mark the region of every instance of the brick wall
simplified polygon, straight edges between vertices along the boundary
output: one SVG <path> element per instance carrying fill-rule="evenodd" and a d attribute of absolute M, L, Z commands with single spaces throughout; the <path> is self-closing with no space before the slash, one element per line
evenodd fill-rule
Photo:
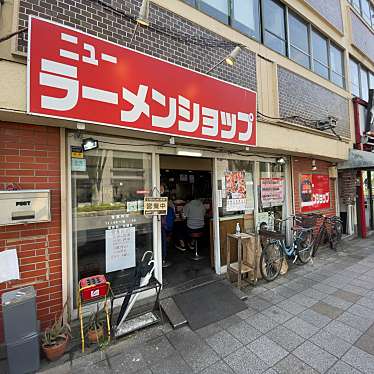
<path fill-rule="evenodd" d="M 373 31 L 370 30 L 368 26 L 366 26 L 362 19 L 355 14 L 354 11 L 350 10 L 351 14 L 352 34 L 352 41 L 355 46 L 369 58 L 374 62 L 374 36 Z"/>
<path fill-rule="evenodd" d="M 348 100 L 309 80 L 282 67 L 278 66 L 279 111 L 281 117 L 287 116 L 298 115 L 309 119 L 322 120 L 326 120 L 329 115 L 334 116 L 338 118 L 336 131 L 340 136 L 350 137 L 349 116 Z"/>
<path fill-rule="evenodd" d="M 342 31 L 343 31 L 342 13 L 340 0 L 306 0 L 315 10 L 332 24 L 337 28 Z"/>
<path fill-rule="evenodd" d="M 19 260 L 21 279 L 0 284 L 0 293 L 25 285 L 33 285 L 37 291 L 37 297 L 38 317 L 41 321 L 42 328 L 47 326 L 61 309 L 62 299 L 61 229 L 60 200 L 60 140 L 59 129 L 49 127 L 0 122 L 0 190 L 4 190 L 11 184 L 21 189 L 51 189 L 51 222 L 23 225 L 0 226 L 0 251 L 7 249 L 16 248 Z M 2 322 L 0 313 L 0 342 L 2 339 Z"/>
<path fill-rule="evenodd" d="M 300 181 L 299 179 L 301 174 L 316 173 L 324 175 L 328 175 L 328 168 L 332 166 L 332 163 L 320 160 L 316 160 L 317 171 L 312 171 L 312 159 L 308 158 L 294 157 L 292 159 L 293 185 L 293 195 L 294 201 L 295 213 L 301 213 L 300 198 Z M 331 202 L 330 209 L 326 209 L 314 213 L 319 213 L 327 215 L 336 215 L 335 202 L 335 180 L 330 178 L 330 196 Z"/>
<path fill-rule="evenodd" d="M 134 29 L 134 24 L 122 16 L 102 7 L 94 0 L 56 0 L 47 2 L 43 0 L 20 0 L 19 17 L 19 27 L 26 27 L 28 23 L 28 15 L 34 15 L 61 23 L 124 46 L 128 45 Z M 139 27 L 132 45 L 134 49 L 197 71 L 205 72 L 233 49 L 233 44 L 226 47 L 210 47 L 181 42 L 155 31 L 150 28 Z M 236 64 L 232 68 L 223 63 L 210 74 L 230 82 L 255 90 L 257 89 L 256 76 L 256 55 L 250 51 L 246 50 L 239 54 Z M 207 38 L 222 41 L 221 37 L 163 8 L 151 3 L 150 12 L 150 22 L 158 27 L 192 35 L 198 36 L 200 42 Z M 126 1 L 114 0 L 110 2 L 114 7 L 134 16 L 137 16 L 141 2 L 140 0 L 130 0 Z M 23 52 L 27 52 L 27 33 L 18 38 L 18 49 Z"/>

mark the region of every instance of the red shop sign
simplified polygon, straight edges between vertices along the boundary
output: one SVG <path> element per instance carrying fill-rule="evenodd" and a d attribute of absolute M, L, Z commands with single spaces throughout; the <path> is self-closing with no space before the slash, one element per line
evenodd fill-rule
<path fill-rule="evenodd" d="M 173 64 L 61 25 L 30 16 L 29 25 L 28 77 L 28 113 L 37 115 L 60 118 L 144 131 L 205 140 L 256 146 L 256 93 L 252 91 Z"/>
<path fill-rule="evenodd" d="M 328 209 L 331 207 L 330 202 L 330 188 L 329 177 L 328 175 L 310 174 L 304 174 L 300 176 L 300 184 L 301 206 L 301 212 L 307 212 L 324 209 Z"/>

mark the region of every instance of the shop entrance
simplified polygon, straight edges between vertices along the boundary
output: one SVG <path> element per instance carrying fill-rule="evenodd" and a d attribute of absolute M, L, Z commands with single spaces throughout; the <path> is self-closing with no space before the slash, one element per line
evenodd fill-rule
<path fill-rule="evenodd" d="M 212 159 L 160 155 L 160 191 L 162 196 L 167 196 L 169 201 L 168 214 L 161 218 L 163 279 L 163 287 L 173 287 L 181 284 L 213 273 L 213 231 L 212 186 Z"/>

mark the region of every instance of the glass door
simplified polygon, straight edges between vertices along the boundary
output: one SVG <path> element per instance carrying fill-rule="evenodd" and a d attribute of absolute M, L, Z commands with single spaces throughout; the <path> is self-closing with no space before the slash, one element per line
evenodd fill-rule
<path fill-rule="evenodd" d="M 74 293 L 80 279 L 91 275 L 104 274 L 113 284 L 133 275 L 136 260 L 141 258 L 145 251 L 153 251 L 153 226 L 151 217 L 143 216 L 143 197 L 152 190 L 151 154 L 121 150 L 119 145 L 100 143 L 100 148 L 85 152 L 83 162 L 75 162 L 73 158 L 70 159 L 71 173 L 73 267 Z"/>

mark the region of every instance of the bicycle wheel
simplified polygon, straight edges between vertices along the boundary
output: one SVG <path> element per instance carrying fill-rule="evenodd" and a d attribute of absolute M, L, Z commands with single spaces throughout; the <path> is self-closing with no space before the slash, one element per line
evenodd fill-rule
<path fill-rule="evenodd" d="M 337 250 L 337 246 L 338 244 L 341 240 L 343 232 L 343 227 L 341 222 L 340 221 L 336 221 L 333 225 L 331 230 L 330 243 L 330 248 L 336 251 Z"/>
<path fill-rule="evenodd" d="M 296 240 L 296 248 L 298 256 L 298 258 L 302 264 L 306 264 L 307 263 L 311 260 L 313 247 L 313 232 L 314 231 L 310 230 L 309 231 L 305 231 L 301 233 L 301 234 Z"/>
<path fill-rule="evenodd" d="M 272 281 L 277 278 L 281 270 L 284 257 L 283 250 L 278 242 L 272 242 L 267 245 L 263 250 L 260 259 L 260 271 L 263 278 L 268 281 Z"/>

